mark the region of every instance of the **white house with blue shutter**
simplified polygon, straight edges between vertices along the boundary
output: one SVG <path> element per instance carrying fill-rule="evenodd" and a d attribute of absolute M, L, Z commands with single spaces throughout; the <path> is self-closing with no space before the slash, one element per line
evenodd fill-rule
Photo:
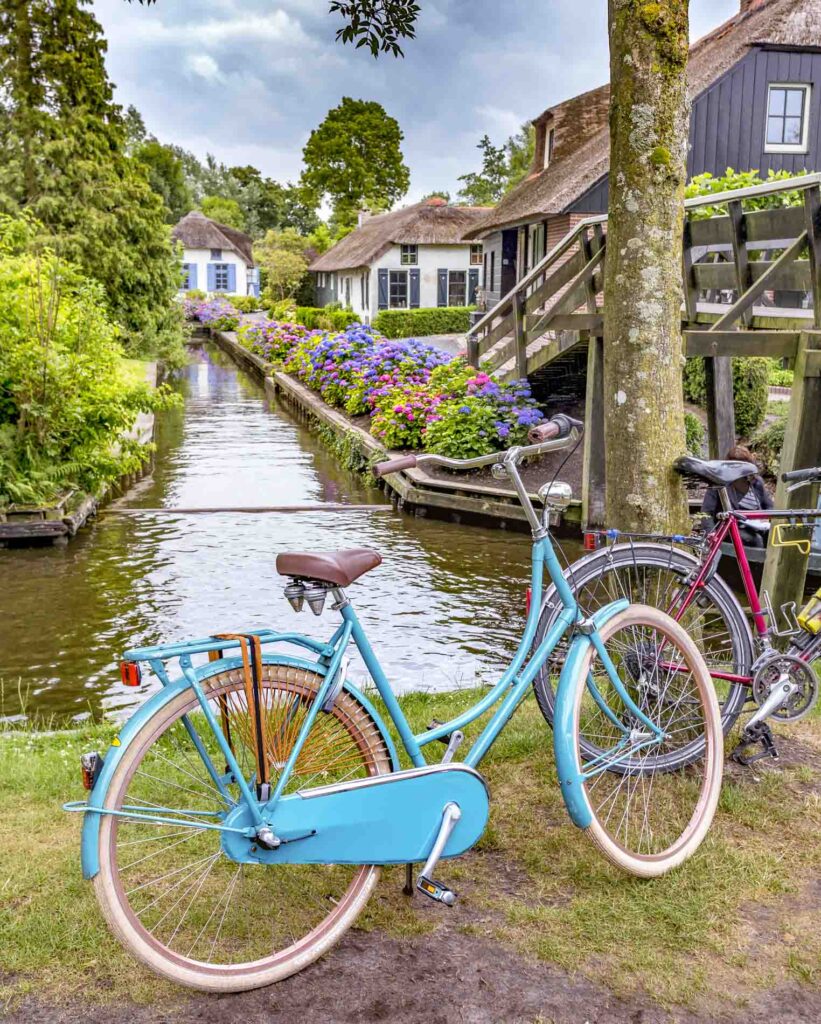
<path fill-rule="evenodd" d="M 199 211 L 191 211 L 179 221 L 172 231 L 172 238 L 183 246 L 181 291 L 197 289 L 211 293 L 223 293 L 229 295 L 259 295 L 259 270 L 254 264 L 252 238 L 240 231 L 212 220 Z"/>
<path fill-rule="evenodd" d="M 443 198 L 434 197 L 408 207 L 378 215 L 361 214 L 358 227 L 329 250 L 313 261 L 309 268 L 314 276 L 317 306 L 339 301 L 365 323 L 371 323 L 380 310 L 476 305 L 482 265 L 482 245 L 464 240 L 464 234 L 478 223 L 488 211 L 484 208 L 449 205 Z"/>

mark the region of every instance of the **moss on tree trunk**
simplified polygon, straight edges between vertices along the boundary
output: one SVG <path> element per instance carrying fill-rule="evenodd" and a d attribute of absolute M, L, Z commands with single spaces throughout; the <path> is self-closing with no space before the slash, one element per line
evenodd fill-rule
<path fill-rule="evenodd" d="M 684 488 L 670 467 L 675 457 L 685 452 L 682 395 L 681 276 L 683 208 L 689 117 L 686 76 L 688 49 L 688 0 L 609 0 L 611 73 L 609 209 L 605 280 L 604 400 L 606 459 L 606 503 L 608 523 L 625 531 L 665 531 L 681 529 L 687 520 Z"/>

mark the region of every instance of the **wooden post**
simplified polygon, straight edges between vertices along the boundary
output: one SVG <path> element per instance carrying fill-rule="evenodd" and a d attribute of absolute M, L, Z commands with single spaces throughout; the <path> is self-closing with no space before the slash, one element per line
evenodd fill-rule
<path fill-rule="evenodd" d="M 582 524 L 599 527 L 605 525 L 605 459 L 604 412 L 603 337 L 590 335 L 588 348 L 583 465 Z"/>
<path fill-rule="evenodd" d="M 727 203 L 732 235 L 732 242 L 735 265 L 736 285 L 738 299 L 748 290 L 751 284 L 747 247 L 746 226 L 741 201 L 737 200 Z M 752 308 L 750 307 L 741 314 L 740 321 L 745 327 L 750 324 L 752 317 Z"/>
<path fill-rule="evenodd" d="M 526 333 L 525 300 L 524 289 L 517 288 L 512 300 L 513 306 L 516 374 L 519 379 L 524 379 L 527 375 L 527 342 Z"/>
<path fill-rule="evenodd" d="M 813 299 L 814 323 L 815 328 L 821 328 L 821 190 L 816 186 L 806 190 L 804 194 L 805 226 L 808 237 L 808 242 L 811 288 Z"/>
<path fill-rule="evenodd" d="M 795 374 L 785 432 L 780 469 L 784 472 L 821 465 L 821 430 L 819 426 L 819 410 L 821 406 L 821 330 L 801 333 L 795 364 Z M 761 587 L 762 593 L 767 590 L 776 614 L 783 604 L 791 601 L 801 602 L 805 585 L 808 557 L 794 547 L 776 548 L 771 545 L 767 552 Z M 787 495 L 787 486 L 779 478 L 774 503 L 779 508 L 814 508 L 818 500 L 818 486 L 804 487 Z"/>
<path fill-rule="evenodd" d="M 467 350 L 466 357 L 469 365 L 477 369 L 479 368 L 479 358 L 478 349 L 479 345 L 478 340 L 475 335 L 468 335 L 467 340 Z"/>
<path fill-rule="evenodd" d="M 706 399 L 708 422 L 709 455 L 714 459 L 725 459 L 728 450 L 736 443 L 733 397 L 733 373 L 731 357 L 722 356 L 718 357 L 705 357 Z"/>

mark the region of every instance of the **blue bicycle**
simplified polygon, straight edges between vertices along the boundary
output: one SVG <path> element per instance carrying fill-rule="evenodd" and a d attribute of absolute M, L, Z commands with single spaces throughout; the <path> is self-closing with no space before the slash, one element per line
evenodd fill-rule
<path fill-rule="evenodd" d="M 147 663 L 163 685 L 127 722 L 104 757 L 92 752 L 82 759 L 88 801 L 67 806 L 83 813 L 82 864 L 113 931 L 128 949 L 157 972 L 181 984 L 220 993 L 255 988 L 283 979 L 313 962 L 349 929 L 376 886 L 380 864 L 423 864 L 416 889 L 447 906 L 456 895 L 435 876 L 438 861 L 460 855 L 478 842 L 489 817 L 489 793 L 477 766 L 529 691 L 539 671 L 566 632 L 573 632 L 557 688 L 553 739 L 560 787 L 571 819 L 622 869 L 644 877 L 661 875 L 695 851 L 712 822 L 722 778 L 722 734 L 719 710 L 708 671 L 695 645 L 675 622 L 658 610 L 617 600 L 588 617 L 566 584 L 549 536 L 549 512 L 567 502 L 569 489 L 560 483 L 543 489 L 544 512 L 538 515 L 518 474 L 520 460 L 573 444 L 581 425 L 561 415 L 531 433 L 532 444 L 470 461 L 411 455 L 376 467 L 378 476 L 422 462 L 463 469 L 487 465 L 512 482 L 533 530 L 532 602 L 521 643 L 505 674 L 467 713 L 414 735 L 344 590 L 382 561 L 368 549 L 278 555 L 277 564 L 291 605 L 321 614 L 329 598 L 342 620 L 327 644 L 293 633 L 220 634 L 186 643 L 129 651 L 121 666 L 124 683 L 140 684 L 140 663 Z M 375 705 L 347 680 L 347 650 L 352 642 L 365 662 L 411 766 L 402 770 L 394 740 Z M 545 567 L 565 607 L 534 649 Z M 669 772 L 670 753 L 705 737 L 704 756 L 680 772 Z M 454 759 L 466 726 L 498 705 L 462 760 Z M 447 747 L 439 763 L 428 764 L 422 751 L 441 739 Z"/>

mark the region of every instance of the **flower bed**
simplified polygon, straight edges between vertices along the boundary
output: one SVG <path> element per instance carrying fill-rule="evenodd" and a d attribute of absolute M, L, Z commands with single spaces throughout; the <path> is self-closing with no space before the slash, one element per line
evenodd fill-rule
<path fill-rule="evenodd" d="M 275 320 L 259 320 L 239 326 L 241 315 L 223 298 L 203 302 L 186 300 L 186 316 L 218 330 L 238 332 L 240 343 L 275 368 L 288 371 L 321 396 L 325 402 L 353 416 L 369 415 L 371 433 L 390 449 L 426 450 L 454 458 L 472 458 L 524 442 L 529 428 L 544 419 L 525 380 L 503 384 L 485 372 L 478 372 L 462 359 L 416 339 L 388 340 L 370 327 L 356 323 L 336 333 Z"/>

